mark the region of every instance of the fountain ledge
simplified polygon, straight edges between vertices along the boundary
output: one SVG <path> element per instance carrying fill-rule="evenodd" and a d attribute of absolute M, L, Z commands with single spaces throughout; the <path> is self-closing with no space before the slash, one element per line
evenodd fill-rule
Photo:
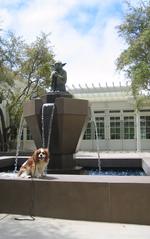
<path fill-rule="evenodd" d="M 79 220 L 126 223 L 150 225 L 150 218 L 149 214 L 150 210 L 150 176 L 108 176 L 64 175 L 59 175 L 53 174 L 41 179 L 25 179 L 14 177 L 11 178 L 6 176 L 0 177 L 1 198 L 0 209 L 0 213 L 4 213 L 19 214 L 37 216 L 66 219 Z"/>

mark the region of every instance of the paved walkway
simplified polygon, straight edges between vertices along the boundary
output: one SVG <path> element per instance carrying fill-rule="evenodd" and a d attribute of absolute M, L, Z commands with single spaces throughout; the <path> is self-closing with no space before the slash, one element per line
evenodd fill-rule
<path fill-rule="evenodd" d="M 34 221 L 30 220 L 31 218 L 27 216 L 14 215 L 0 214 L 0 239 L 101 239 L 150 239 L 150 226 L 135 225 L 127 224 L 102 223 L 96 222 L 74 221 L 68 220 L 45 218 L 36 217 Z M 22 219 L 27 219 L 25 220 L 15 220 L 15 218 Z"/>

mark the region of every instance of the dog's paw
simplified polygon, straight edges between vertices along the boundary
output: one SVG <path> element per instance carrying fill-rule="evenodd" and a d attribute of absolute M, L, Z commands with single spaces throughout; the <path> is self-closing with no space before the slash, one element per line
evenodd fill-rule
<path fill-rule="evenodd" d="M 22 173 L 19 177 L 24 178 L 31 178 L 31 175 L 30 175 L 26 173 Z"/>

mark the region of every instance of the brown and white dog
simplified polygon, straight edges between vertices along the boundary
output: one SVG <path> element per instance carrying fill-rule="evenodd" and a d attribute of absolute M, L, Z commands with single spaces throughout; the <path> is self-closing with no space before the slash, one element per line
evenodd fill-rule
<path fill-rule="evenodd" d="M 42 148 L 38 148 L 40 149 L 35 150 L 32 156 L 29 158 L 27 160 L 21 167 L 18 173 L 18 176 L 25 177 L 39 177 L 43 176 L 45 170 L 49 162 L 49 158 L 48 149 Z"/>

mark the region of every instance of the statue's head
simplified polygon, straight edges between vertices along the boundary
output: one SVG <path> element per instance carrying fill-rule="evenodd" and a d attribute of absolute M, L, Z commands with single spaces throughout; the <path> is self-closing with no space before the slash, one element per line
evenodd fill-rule
<path fill-rule="evenodd" d="M 54 65 L 55 70 L 56 69 L 60 69 L 67 64 L 65 63 L 63 63 L 59 61 L 57 61 Z"/>

